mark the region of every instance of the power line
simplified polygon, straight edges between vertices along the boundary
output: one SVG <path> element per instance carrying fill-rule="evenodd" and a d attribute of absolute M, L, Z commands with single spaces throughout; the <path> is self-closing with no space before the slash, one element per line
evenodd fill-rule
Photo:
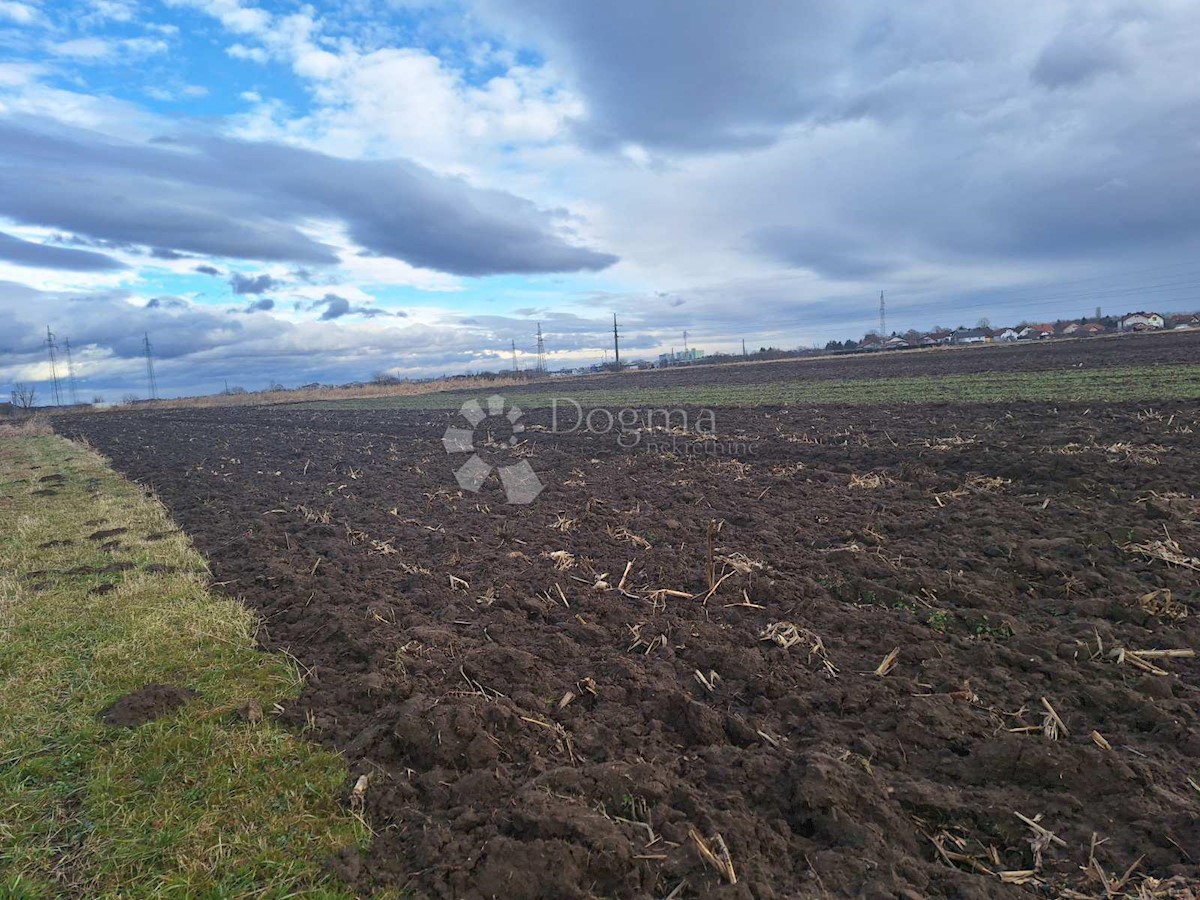
<path fill-rule="evenodd" d="M 56 360 L 56 349 L 55 338 L 48 325 L 46 342 L 51 370 L 52 386 L 53 393 L 56 405 L 61 406 L 62 402 L 59 379 L 57 375 Z"/>
<path fill-rule="evenodd" d="M 146 361 L 148 391 L 149 393 L 149 399 L 153 400 L 157 399 L 157 386 L 152 353 L 152 347 L 147 333 L 144 333 L 143 349 Z"/>
<path fill-rule="evenodd" d="M 79 402 L 76 379 L 74 374 L 73 363 L 69 338 L 64 338 L 64 350 L 66 355 L 68 378 L 68 386 L 72 404 L 78 406 Z"/>

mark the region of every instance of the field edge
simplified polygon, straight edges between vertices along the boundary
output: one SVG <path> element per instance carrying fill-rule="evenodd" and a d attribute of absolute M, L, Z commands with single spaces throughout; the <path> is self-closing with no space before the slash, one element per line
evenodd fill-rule
<path fill-rule="evenodd" d="M 100 456 L 60 436 L 6 437 L 0 444 L 0 584 L 0 694 L 6 701 L 0 728 L 0 895 L 17 897 L 186 895 L 336 898 L 354 896 L 328 878 L 325 863 L 337 852 L 355 854 L 370 840 L 367 826 L 341 806 L 348 776 L 343 759 L 272 722 L 272 709 L 297 695 L 301 684 L 291 660 L 257 649 L 255 614 L 237 602 L 210 593 L 206 563 L 156 500 L 112 471 Z M 101 724 L 96 714 L 117 698 L 154 682 L 195 690 L 196 696 L 180 709 L 137 727 L 121 728 Z"/>

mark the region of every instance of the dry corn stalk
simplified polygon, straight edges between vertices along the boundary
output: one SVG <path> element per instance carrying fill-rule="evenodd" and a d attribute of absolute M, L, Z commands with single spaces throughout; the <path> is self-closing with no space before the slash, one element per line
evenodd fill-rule
<path fill-rule="evenodd" d="M 838 671 L 829 658 L 821 637 L 811 630 L 798 626 L 794 623 L 783 621 L 769 624 L 760 634 L 760 640 L 772 641 L 787 651 L 798 644 L 808 644 L 808 659 L 810 663 L 814 656 L 819 659 L 828 677 L 837 677 Z"/>
<path fill-rule="evenodd" d="M 1042 696 L 1041 703 L 1045 711 L 1042 727 L 1043 734 L 1050 740 L 1057 740 L 1061 736 L 1066 736 L 1071 734 L 1065 723 L 1054 708 L 1046 698 Z"/>
<path fill-rule="evenodd" d="M 886 676 L 894 667 L 897 661 L 901 647 L 896 647 L 887 655 L 873 673 L 878 676 Z"/>
<path fill-rule="evenodd" d="M 721 874 L 731 884 L 737 884 L 737 875 L 727 845 L 719 832 L 714 834 L 711 843 L 707 841 L 693 828 L 689 828 L 689 836 L 696 846 L 702 858 Z"/>

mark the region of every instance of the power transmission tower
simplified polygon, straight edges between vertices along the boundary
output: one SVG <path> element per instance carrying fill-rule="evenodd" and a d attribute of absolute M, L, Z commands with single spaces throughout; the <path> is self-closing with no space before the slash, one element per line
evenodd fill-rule
<path fill-rule="evenodd" d="M 157 399 L 157 386 L 152 353 L 152 347 L 148 337 L 148 333 L 144 333 L 143 349 L 146 361 L 147 377 L 149 399 L 153 400 Z"/>
<path fill-rule="evenodd" d="M 747 357 L 747 353 L 745 339 L 743 338 L 741 342 L 742 344 L 742 353 L 743 357 Z"/>
<path fill-rule="evenodd" d="M 545 345 L 540 323 L 539 321 L 537 328 L 537 366 L 536 370 L 539 374 L 544 373 L 546 368 L 545 353 Z"/>
<path fill-rule="evenodd" d="M 518 372 L 518 365 L 517 352 L 515 346 L 515 340 L 511 341 L 512 358 L 513 372 L 516 373 Z"/>
<path fill-rule="evenodd" d="M 683 339 L 684 353 L 687 354 L 688 350 L 688 332 L 685 328 L 683 331 Z"/>
<path fill-rule="evenodd" d="M 615 370 L 619 373 L 621 369 L 619 350 L 619 334 L 616 314 L 614 312 L 613 319 L 614 351 L 615 357 Z"/>
<path fill-rule="evenodd" d="M 56 405 L 61 406 L 62 402 L 59 379 L 57 375 L 56 360 L 56 349 L 55 338 L 48 325 L 46 343 L 48 350 L 49 361 L 51 370 L 52 385 L 52 389 Z"/>
<path fill-rule="evenodd" d="M 887 337 L 884 292 L 880 291 L 880 298 L 879 310 L 880 322 L 880 337 L 882 338 Z"/>
<path fill-rule="evenodd" d="M 73 362 L 69 338 L 64 338 L 64 350 L 66 355 L 68 379 L 68 387 L 72 405 L 79 405 L 79 401 L 76 381 L 73 368 Z"/>

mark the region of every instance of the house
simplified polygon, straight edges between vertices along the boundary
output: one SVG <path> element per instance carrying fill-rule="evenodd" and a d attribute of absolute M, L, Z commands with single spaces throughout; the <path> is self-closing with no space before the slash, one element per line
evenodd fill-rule
<path fill-rule="evenodd" d="M 1164 318 L 1159 314 L 1151 312 L 1144 312 L 1140 311 L 1128 314 L 1122 319 L 1120 327 L 1122 331 L 1145 331 L 1162 329 L 1165 324 Z"/>
<path fill-rule="evenodd" d="M 1018 333 L 1018 339 L 1025 340 L 1031 339 L 1035 340 L 1046 339 L 1054 337 L 1054 327 L 1049 324 L 1037 324 L 1024 327 Z"/>
<path fill-rule="evenodd" d="M 866 351 L 878 351 L 883 349 L 883 343 L 877 338 L 869 338 L 871 339 L 866 339 L 860 343 L 858 349 Z"/>
<path fill-rule="evenodd" d="M 908 341 L 898 336 L 893 335 L 893 336 L 884 342 L 883 348 L 886 350 L 890 350 L 905 349 L 911 346 Z"/>
<path fill-rule="evenodd" d="M 1183 330 L 1200 328 L 1200 316 L 1194 315 L 1178 315 L 1170 318 L 1167 323 L 1168 326 L 1176 330 Z"/>
<path fill-rule="evenodd" d="M 1097 323 L 1088 323 L 1079 326 L 1074 335 L 1084 337 L 1093 337 L 1105 333 L 1106 329 L 1104 325 Z"/>
<path fill-rule="evenodd" d="M 930 332 L 927 336 L 936 344 L 946 344 L 951 343 L 953 332 L 942 330 Z M 923 339 L 922 343 L 925 343 Z"/>
<path fill-rule="evenodd" d="M 1010 342 L 1018 340 L 1018 332 L 1011 328 L 1006 328 L 993 335 L 995 340 L 1005 342 Z"/>
<path fill-rule="evenodd" d="M 920 346 L 927 347 L 937 346 L 942 342 L 935 338 L 932 334 L 925 334 L 920 341 Z"/>
<path fill-rule="evenodd" d="M 1081 326 L 1078 322 L 1071 322 L 1061 329 L 1061 335 L 1068 336 L 1074 335 L 1077 333 Z"/>
<path fill-rule="evenodd" d="M 954 332 L 951 337 L 951 342 L 955 344 L 975 344 L 990 343 L 992 340 L 992 334 L 990 330 L 985 328 L 978 328 L 974 329 L 959 329 Z"/>

